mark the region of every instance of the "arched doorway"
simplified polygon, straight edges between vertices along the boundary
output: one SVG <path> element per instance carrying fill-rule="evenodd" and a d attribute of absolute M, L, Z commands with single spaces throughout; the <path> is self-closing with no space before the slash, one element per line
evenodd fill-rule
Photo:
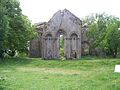
<path fill-rule="evenodd" d="M 64 58 L 64 52 L 65 54 L 64 49 L 65 49 L 64 46 L 64 35 L 62 33 L 59 37 L 59 54 L 60 58 Z"/>
<path fill-rule="evenodd" d="M 64 58 L 67 56 L 65 55 L 66 53 L 65 54 L 66 50 L 65 51 L 66 47 L 66 32 L 60 29 L 57 33 L 57 37 L 58 51 L 58 57 L 63 59 Z"/>

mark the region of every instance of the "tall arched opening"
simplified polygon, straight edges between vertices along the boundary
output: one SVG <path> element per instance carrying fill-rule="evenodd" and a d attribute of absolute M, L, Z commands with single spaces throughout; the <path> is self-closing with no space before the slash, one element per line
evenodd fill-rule
<path fill-rule="evenodd" d="M 60 29 L 57 33 L 57 37 L 58 51 L 58 57 L 61 58 L 66 58 L 66 54 L 65 56 L 66 52 L 66 32 Z"/>

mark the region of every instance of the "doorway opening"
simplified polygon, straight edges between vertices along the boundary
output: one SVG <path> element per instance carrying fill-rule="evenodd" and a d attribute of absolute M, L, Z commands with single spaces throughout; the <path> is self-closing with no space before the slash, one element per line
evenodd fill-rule
<path fill-rule="evenodd" d="M 62 33 L 59 37 L 59 54 L 60 58 L 64 58 L 64 35 Z"/>

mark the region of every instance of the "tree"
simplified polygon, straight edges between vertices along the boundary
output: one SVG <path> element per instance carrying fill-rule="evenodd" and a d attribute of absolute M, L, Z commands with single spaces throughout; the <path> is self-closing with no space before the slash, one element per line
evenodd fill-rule
<path fill-rule="evenodd" d="M 28 41 L 32 38 L 34 37 L 35 33 L 33 25 L 31 24 L 27 17 L 22 14 L 22 11 L 20 7 L 19 7 L 20 5 L 18 1 L 16 0 L 0 0 L 0 14 L 1 12 L 0 21 L 1 21 L 0 24 L 2 27 L 0 28 L 0 32 L 3 32 L 0 35 L 0 42 L 3 44 L 0 44 L 0 57 L 3 57 L 3 54 L 6 53 L 10 55 L 10 56 L 14 56 L 16 51 L 22 51 L 22 52 L 26 50 L 28 46 Z"/>
<path fill-rule="evenodd" d="M 120 35 L 120 30 L 117 29 L 120 27 L 120 19 L 110 15 L 108 15 L 104 13 L 102 14 L 93 14 L 89 16 L 87 16 L 84 20 L 84 24 L 85 22 L 88 27 L 87 37 L 89 38 L 90 48 L 89 48 L 90 50 L 93 49 L 95 50 L 96 48 L 100 50 L 102 52 L 108 55 L 113 55 L 111 56 L 116 57 L 117 54 L 119 49 L 120 49 L 120 41 L 119 43 L 120 39 L 119 41 Z"/>
<path fill-rule="evenodd" d="M 94 49 L 95 51 L 96 48 L 102 50 L 100 51 L 104 51 L 105 47 L 104 42 L 104 37 L 105 39 L 107 25 L 108 19 L 107 15 L 104 13 L 102 14 L 93 14 L 89 16 L 87 16 L 84 20 L 84 22 L 88 27 L 87 37 L 89 38 L 90 47 L 89 48 L 90 50 L 89 51 L 93 50 Z"/>
<path fill-rule="evenodd" d="M 108 51 L 110 55 L 112 55 L 113 58 L 116 58 L 117 55 L 119 50 L 120 50 L 120 28 L 119 30 L 120 24 L 120 20 L 118 18 L 114 17 L 113 16 L 112 21 L 109 25 L 107 29 L 107 31 L 108 31 L 106 36 L 107 46 L 109 51 Z"/>
<path fill-rule="evenodd" d="M 9 22 L 8 24 L 8 18 L 6 14 L 6 11 L 7 13 L 5 6 L 4 8 L 5 1 L 1 0 L 0 1 L 0 58 L 3 58 L 4 52 L 6 45 L 6 34 L 8 30 L 9 27 L 8 26 Z"/>

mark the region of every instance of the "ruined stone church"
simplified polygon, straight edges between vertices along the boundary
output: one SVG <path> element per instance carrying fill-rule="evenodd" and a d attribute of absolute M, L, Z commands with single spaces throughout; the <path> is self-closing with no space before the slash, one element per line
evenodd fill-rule
<path fill-rule="evenodd" d="M 66 59 L 77 58 L 81 58 L 81 55 L 83 50 L 81 49 L 85 46 L 81 43 L 85 41 L 85 38 L 83 34 L 82 30 L 86 28 L 82 27 L 82 21 L 77 17 L 69 11 L 66 9 L 63 10 L 60 10 L 54 14 L 52 18 L 47 22 L 39 23 L 35 24 L 36 28 L 36 32 L 38 33 L 38 37 L 34 38 L 31 42 L 30 40 L 30 57 L 36 57 L 46 59 L 56 59 L 60 58 L 60 35 L 63 35 L 64 39 L 64 56 Z"/>

